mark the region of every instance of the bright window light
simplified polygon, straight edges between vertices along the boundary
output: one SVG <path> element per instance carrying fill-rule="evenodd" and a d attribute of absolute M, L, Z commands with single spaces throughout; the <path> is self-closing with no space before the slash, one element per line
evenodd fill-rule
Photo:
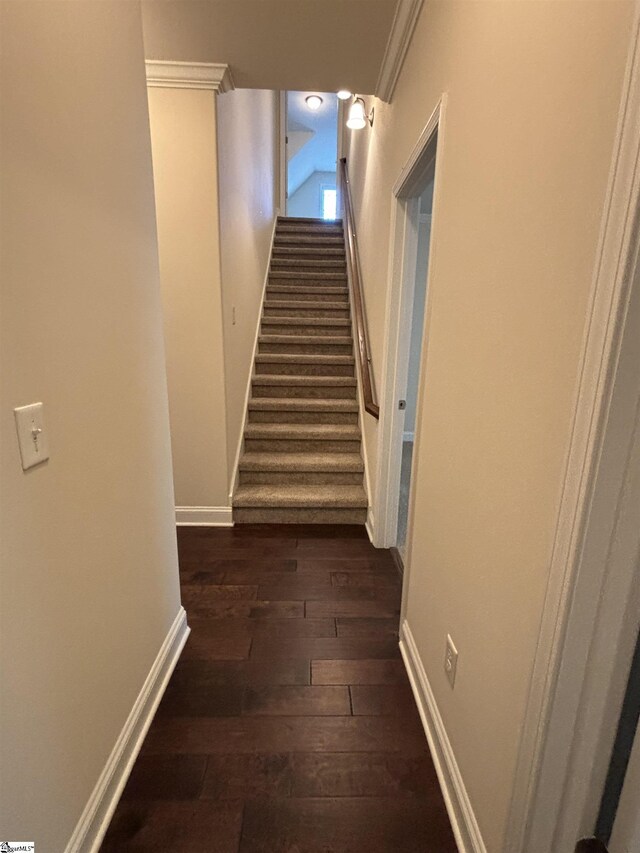
<path fill-rule="evenodd" d="M 337 204 L 337 193 L 336 189 L 324 189 L 322 193 L 322 203 L 323 219 L 328 220 L 336 220 Z"/>

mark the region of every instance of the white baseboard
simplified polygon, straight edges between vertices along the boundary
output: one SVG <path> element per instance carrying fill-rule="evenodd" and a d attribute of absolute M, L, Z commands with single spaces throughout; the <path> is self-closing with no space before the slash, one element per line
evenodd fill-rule
<path fill-rule="evenodd" d="M 366 522 L 365 523 L 365 528 L 371 543 L 375 546 L 375 520 L 373 512 L 371 506 L 368 507 Z"/>
<path fill-rule="evenodd" d="M 406 619 L 402 623 L 400 637 L 400 648 L 429 745 L 456 841 L 460 853 L 487 853 L 486 848 L 449 739 L 408 623 Z"/>
<path fill-rule="evenodd" d="M 176 523 L 181 526 L 209 526 L 228 527 L 233 526 L 232 506 L 225 506 L 223 507 L 176 507 Z"/>
<path fill-rule="evenodd" d="M 415 438 L 415 434 L 414 432 L 404 431 L 403 434 L 403 442 L 414 442 Z"/>
<path fill-rule="evenodd" d="M 97 853 L 160 701 L 189 634 L 185 610 L 181 607 L 164 641 L 100 776 L 66 848 L 64 853 Z"/>

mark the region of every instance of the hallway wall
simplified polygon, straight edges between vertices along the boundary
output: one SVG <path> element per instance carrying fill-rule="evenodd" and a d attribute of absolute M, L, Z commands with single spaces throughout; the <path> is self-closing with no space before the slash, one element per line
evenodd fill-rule
<path fill-rule="evenodd" d="M 351 133 L 347 152 L 356 212 L 374 371 L 379 382 L 382 376 L 392 187 L 443 91 L 448 93 L 446 128 L 439 141 L 440 169 L 432 235 L 432 267 L 423 390 L 418 406 L 414 510 L 407 617 L 489 852 L 502 851 L 510 794 L 545 591 L 571 426 L 580 355 L 630 30 L 632 4 L 627 2 L 479 3 L 425 2 L 392 104 L 375 103 L 374 128 Z M 447 631 L 460 651 L 455 689 L 449 688 L 443 666 Z M 371 477 L 376 479 L 377 422 L 365 415 Z"/>
<path fill-rule="evenodd" d="M 177 508 L 215 508 L 228 506 L 227 434 L 223 327 L 217 141 L 216 94 L 209 90 L 149 87 L 148 91 L 166 350 L 175 494 Z"/>
<path fill-rule="evenodd" d="M 252 367 L 253 350 L 266 272 L 269 264 L 272 235 L 277 203 L 278 149 L 278 115 L 279 93 L 267 90 L 235 90 L 217 98 L 217 110 L 220 228 L 223 316 L 225 359 L 226 413 L 228 474 L 232 477 L 245 411 L 245 396 Z"/>
<path fill-rule="evenodd" d="M 150 145 L 139 4 L 134 2 L 0 3 L 2 124 L 0 172 L 2 206 L 1 347 L 1 619 L 0 798 L 2 836 L 35 841 L 36 850 L 62 853 L 178 611 L 179 599 L 167 402 Z M 51 460 L 25 473 L 21 469 L 12 408 L 43 400 Z"/>
<path fill-rule="evenodd" d="M 293 217 L 314 217 L 323 218 L 322 193 L 322 188 L 336 188 L 336 171 L 316 171 L 305 181 L 287 201 L 287 215 Z"/>

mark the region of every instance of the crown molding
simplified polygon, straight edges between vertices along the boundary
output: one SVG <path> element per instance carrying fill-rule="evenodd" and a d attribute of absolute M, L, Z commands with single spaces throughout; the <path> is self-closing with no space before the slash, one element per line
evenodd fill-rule
<path fill-rule="evenodd" d="M 419 14 L 423 4 L 423 0 L 399 0 L 390 32 L 375 89 L 376 96 L 385 102 L 390 102 L 412 38 Z"/>
<path fill-rule="evenodd" d="M 152 87 L 190 89 L 210 90 L 221 93 L 233 90 L 234 86 L 228 64 L 206 63 L 192 63 L 172 61 L 145 60 L 147 86 Z"/>

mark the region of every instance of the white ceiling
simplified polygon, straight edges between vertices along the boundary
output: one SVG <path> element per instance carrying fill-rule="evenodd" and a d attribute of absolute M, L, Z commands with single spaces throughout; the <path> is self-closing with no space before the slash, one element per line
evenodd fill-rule
<path fill-rule="evenodd" d="M 341 88 L 370 95 L 374 90 L 398 0 L 142 0 L 146 59 L 228 63 L 236 87 L 307 91 L 335 91 Z"/>

